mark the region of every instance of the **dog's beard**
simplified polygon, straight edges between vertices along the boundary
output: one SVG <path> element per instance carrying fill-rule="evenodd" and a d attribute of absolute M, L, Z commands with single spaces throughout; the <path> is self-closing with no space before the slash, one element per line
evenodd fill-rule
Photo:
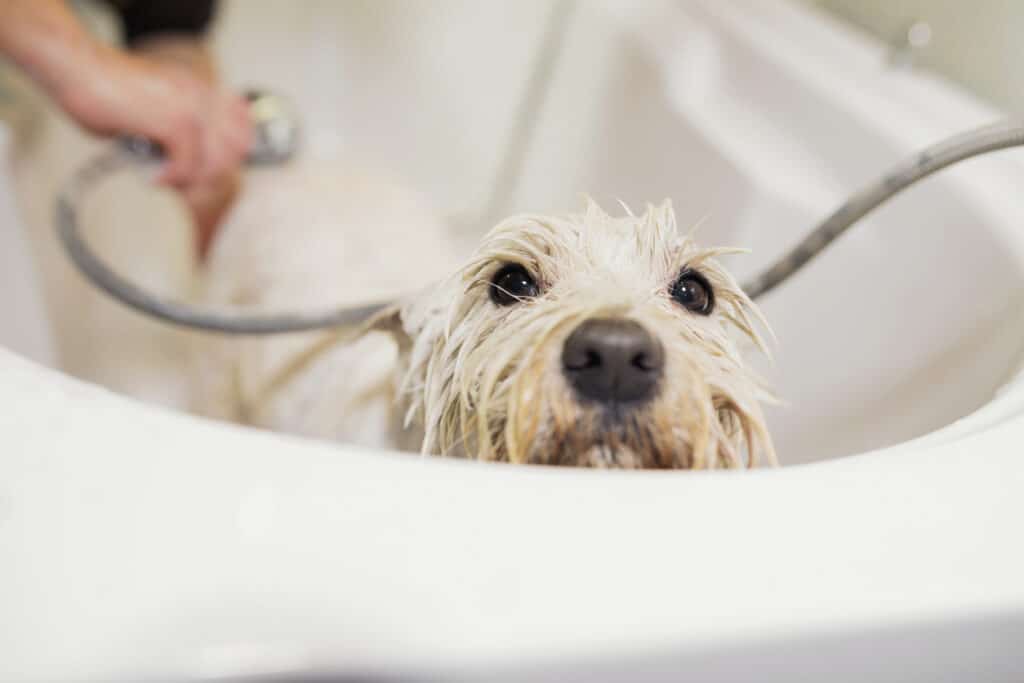
<path fill-rule="evenodd" d="M 766 430 L 759 414 L 741 410 L 734 400 L 694 381 L 687 392 L 667 390 L 652 401 L 639 405 L 622 404 L 598 405 L 580 400 L 569 390 L 556 389 L 548 400 L 520 406 L 518 410 L 528 414 L 531 410 L 539 414 L 519 423 L 507 420 L 503 424 L 504 445 L 515 444 L 513 450 L 506 449 L 509 461 L 599 468 L 694 469 L 752 467 L 760 454 L 770 460 L 772 456 Z"/>
<path fill-rule="evenodd" d="M 655 411 L 646 408 L 623 406 L 593 407 L 581 406 L 572 401 L 570 405 L 564 406 L 561 419 L 552 419 L 550 431 L 538 436 L 529 447 L 528 461 L 533 463 L 604 468 L 675 468 L 692 466 L 695 449 L 683 430 L 660 427 Z"/>

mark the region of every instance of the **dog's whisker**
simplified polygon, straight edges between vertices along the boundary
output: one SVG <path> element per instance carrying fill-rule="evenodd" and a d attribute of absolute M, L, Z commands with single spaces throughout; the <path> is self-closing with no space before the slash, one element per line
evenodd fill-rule
<path fill-rule="evenodd" d="M 517 295 L 509 291 L 505 288 L 499 286 L 493 283 L 490 283 L 490 287 L 495 290 L 499 291 L 507 295 L 509 298 L 521 303 L 529 302 L 531 300 L 529 298 Z"/>

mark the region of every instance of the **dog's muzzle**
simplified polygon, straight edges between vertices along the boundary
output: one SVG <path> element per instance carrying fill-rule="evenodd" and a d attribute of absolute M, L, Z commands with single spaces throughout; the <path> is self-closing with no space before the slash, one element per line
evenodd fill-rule
<path fill-rule="evenodd" d="M 652 397 L 663 370 L 665 353 L 661 343 L 636 321 L 616 318 L 597 318 L 584 321 L 569 336 L 564 344 L 562 356 L 562 371 L 569 383 L 581 397 L 604 404 L 638 404 Z"/>

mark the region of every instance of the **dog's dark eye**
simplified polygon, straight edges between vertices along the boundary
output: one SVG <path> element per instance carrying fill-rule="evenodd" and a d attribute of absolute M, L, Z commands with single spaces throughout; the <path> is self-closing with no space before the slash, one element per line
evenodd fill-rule
<path fill-rule="evenodd" d="M 499 269 L 490 282 L 490 299 L 499 306 L 509 306 L 537 296 L 539 292 L 536 282 L 524 267 L 518 264 L 508 264 Z"/>
<path fill-rule="evenodd" d="M 670 294 L 675 301 L 691 312 L 701 315 L 708 315 L 714 310 L 714 293 L 707 279 L 697 271 L 684 269 L 670 288 Z"/>

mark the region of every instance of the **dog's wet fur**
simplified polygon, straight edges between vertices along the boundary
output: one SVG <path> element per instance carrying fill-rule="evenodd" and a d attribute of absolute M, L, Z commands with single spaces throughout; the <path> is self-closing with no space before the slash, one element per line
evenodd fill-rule
<path fill-rule="evenodd" d="M 526 215 L 509 218 L 489 232 L 472 256 L 457 267 L 451 250 L 442 250 L 444 228 L 437 221 L 425 226 L 415 201 L 396 211 L 394 248 L 415 252 L 419 263 L 443 252 L 448 274 L 415 295 L 404 298 L 362 328 L 286 339 L 226 340 L 200 346 L 201 379 L 196 385 L 204 413 L 289 432 L 380 446 L 417 449 L 424 453 L 504 462 L 616 468 L 734 468 L 776 462 L 760 406 L 772 395 L 744 362 L 738 345 L 744 340 L 764 352 L 762 314 L 715 258 L 737 250 L 701 248 L 678 230 L 670 203 L 613 218 L 591 200 L 581 213 L 559 217 Z M 302 303 L 306 309 L 331 305 L 330 286 L 339 284 L 332 268 L 352 269 L 359 256 L 345 247 L 347 229 L 314 230 L 304 241 L 318 246 L 284 257 L 263 249 L 264 261 L 255 269 L 243 260 L 269 220 L 265 211 L 247 214 L 243 210 L 217 244 L 208 269 L 204 302 L 278 311 Z M 575 331 L 590 323 L 585 335 L 566 346 Z M 366 268 L 359 272 L 364 279 L 379 276 Z M 358 291 L 358 280 L 344 286 Z"/>

